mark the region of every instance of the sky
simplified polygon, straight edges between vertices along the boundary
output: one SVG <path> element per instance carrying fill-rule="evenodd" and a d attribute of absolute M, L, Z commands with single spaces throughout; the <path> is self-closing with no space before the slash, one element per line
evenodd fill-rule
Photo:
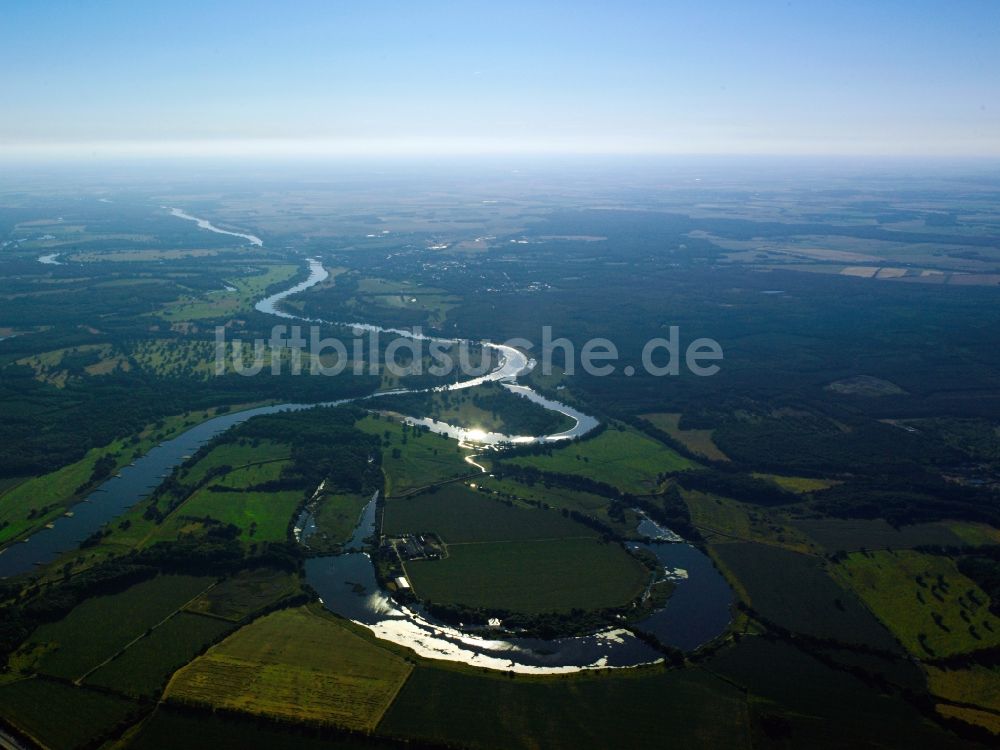
<path fill-rule="evenodd" d="M 378 2 L 280 2 L 3 0 L 0 16 L 0 156 L 20 158 L 110 155 L 415 155 L 517 153 L 1000 156 L 1000 3 L 996 0 L 911 0 L 631 2 Z"/>

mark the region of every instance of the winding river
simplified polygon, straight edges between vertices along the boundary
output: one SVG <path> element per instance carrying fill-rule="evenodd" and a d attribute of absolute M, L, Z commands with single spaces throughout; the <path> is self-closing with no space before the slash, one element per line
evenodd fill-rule
<path fill-rule="evenodd" d="M 500 670 L 544 674 L 656 663 L 662 654 L 624 628 L 614 628 L 586 636 L 545 640 L 515 637 L 498 638 L 442 624 L 418 609 L 401 606 L 377 585 L 372 561 L 361 543 L 375 532 L 375 495 L 364 510 L 344 554 L 307 559 L 306 578 L 329 610 L 368 628 L 378 637 L 408 647 L 423 656 Z M 343 400 L 317 404 L 282 404 L 216 416 L 161 444 L 110 479 L 50 527 L 0 552 L 0 578 L 25 573 L 77 547 L 83 539 L 148 495 L 175 468 L 215 436 L 258 415 L 347 402 Z M 666 644 L 689 651 L 722 633 L 729 622 L 733 593 L 709 559 L 694 546 L 678 542 L 675 534 L 644 519 L 640 528 L 650 541 L 630 544 L 632 548 L 644 547 L 657 557 L 677 586 L 666 605 L 635 626 Z M 533 368 L 534 361 L 514 347 L 482 340 L 479 345 L 496 353 L 498 366 L 488 373 L 435 389 L 401 390 L 373 394 L 356 400 L 366 400 L 385 395 L 471 387 L 495 381 L 508 390 L 574 419 L 574 427 L 553 435 L 523 436 L 470 430 L 425 418 L 407 418 L 408 422 L 485 449 L 503 443 L 555 442 L 579 437 L 599 425 L 596 419 L 517 383 L 516 378 Z M 456 345 L 462 340 L 440 338 L 364 323 L 335 323 L 296 316 L 278 306 L 285 299 L 325 280 L 329 275 L 318 260 L 310 259 L 308 279 L 257 302 L 256 310 L 286 319 L 351 327 Z M 254 235 L 228 231 L 177 209 L 170 210 L 175 217 L 196 222 L 201 229 L 243 238 L 256 247 L 264 242 Z M 306 513 L 296 523 L 296 537 L 306 544 L 311 520 Z"/>
<path fill-rule="evenodd" d="M 400 389 L 373 394 L 370 398 L 408 393 L 426 393 L 436 391 L 466 389 L 495 381 L 512 393 L 530 400 L 546 409 L 560 412 L 574 421 L 574 426 L 562 432 L 538 436 L 512 435 L 464 428 L 428 418 L 404 417 L 409 424 L 423 426 L 436 433 L 445 435 L 471 445 L 494 446 L 504 443 L 524 444 L 561 441 L 580 437 L 599 425 L 598 420 L 558 401 L 547 398 L 527 387 L 516 383 L 516 378 L 530 371 L 537 363 L 521 351 L 511 346 L 480 340 L 479 345 L 496 353 L 498 365 L 489 372 L 447 385 L 424 389 Z M 287 289 L 265 298 L 254 306 L 257 311 L 284 319 L 315 324 L 324 324 L 353 329 L 359 332 L 374 332 L 394 335 L 424 342 L 448 345 L 469 344 L 460 339 L 436 337 L 397 328 L 384 327 L 368 323 L 348 322 L 335 322 L 295 315 L 280 308 L 280 303 L 287 298 L 315 286 L 328 278 L 329 274 L 319 260 L 308 259 L 309 274 L 305 280 Z"/>

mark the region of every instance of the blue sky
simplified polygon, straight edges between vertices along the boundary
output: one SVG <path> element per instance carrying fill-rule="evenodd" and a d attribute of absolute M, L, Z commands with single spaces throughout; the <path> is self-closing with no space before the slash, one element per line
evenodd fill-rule
<path fill-rule="evenodd" d="M 157 153 L 472 153 L 511 152 L 1000 155 L 1000 3 L 994 0 L 827 2 L 530 2 L 448 3 L 420 2 L 48 2 L 44 0 L 3 0 L 0 23 L 0 153 L 150 152 Z"/>

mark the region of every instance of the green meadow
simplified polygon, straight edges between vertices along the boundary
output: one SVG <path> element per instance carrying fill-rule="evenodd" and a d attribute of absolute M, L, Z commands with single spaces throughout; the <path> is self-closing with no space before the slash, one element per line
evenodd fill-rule
<path fill-rule="evenodd" d="M 546 471 L 578 475 L 610 484 L 624 491 L 636 494 L 647 494 L 656 491 L 658 474 L 692 468 L 695 464 L 661 443 L 631 428 L 620 429 L 610 428 L 595 437 L 552 449 L 551 454 L 536 455 L 514 458 L 512 462 Z"/>

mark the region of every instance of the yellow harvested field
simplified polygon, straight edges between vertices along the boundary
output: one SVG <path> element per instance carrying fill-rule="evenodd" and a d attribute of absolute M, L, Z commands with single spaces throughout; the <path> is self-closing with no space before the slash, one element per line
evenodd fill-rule
<path fill-rule="evenodd" d="M 877 278 L 881 279 L 894 278 L 898 278 L 907 275 L 907 270 L 903 268 L 898 268 L 882 267 L 877 274 Z"/>
<path fill-rule="evenodd" d="M 849 266 L 840 271 L 841 275 L 851 276 L 865 278 L 873 278 L 879 270 L 877 267 L 857 266 Z"/>
<path fill-rule="evenodd" d="M 840 481 L 815 478 L 788 476 L 755 472 L 751 475 L 756 478 L 772 482 L 778 485 L 783 489 L 796 493 L 806 493 L 826 489 L 840 483 Z"/>
<path fill-rule="evenodd" d="M 407 661 L 352 632 L 330 615 L 314 607 L 304 607 L 272 613 L 239 630 L 174 675 L 166 690 L 168 699 L 305 722 L 337 725 L 360 731 L 372 731 L 406 680 L 413 666 Z"/>
<path fill-rule="evenodd" d="M 679 424 L 681 417 L 681 413 L 650 413 L 641 415 L 644 419 L 666 433 L 692 451 L 710 460 L 725 461 L 730 460 L 718 447 L 714 442 L 712 436 L 714 430 L 706 429 L 680 429 Z"/>
<path fill-rule="evenodd" d="M 956 521 L 947 525 L 949 529 L 966 543 L 973 546 L 1000 544 L 1000 530 L 983 523 Z"/>
<path fill-rule="evenodd" d="M 960 669 L 946 669 L 925 665 L 930 692 L 939 698 L 958 703 L 967 704 L 1000 713 L 1000 668 L 976 665 Z"/>
<path fill-rule="evenodd" d="M 1000 715 L 993 713 L 976 709 L 945 704 L 938 704 L 935 709 L 943 716 L 960 720 L 970 724 L 981 726 L 996 734 L 1000 734 Z"/>

